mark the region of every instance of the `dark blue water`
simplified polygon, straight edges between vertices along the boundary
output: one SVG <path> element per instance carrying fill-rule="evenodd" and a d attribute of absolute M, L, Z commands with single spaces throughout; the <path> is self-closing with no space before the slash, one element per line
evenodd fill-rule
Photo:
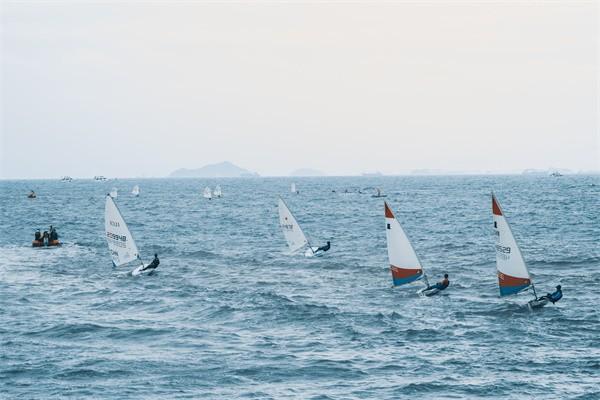
<path fill-rule="evenodd" d="M 46 399 L 51 398 L 155 399 L 176 398 L 344 399 L 351 398 L 419 398 L 600 399 L 600 316 L 598 305 L 600 282 L 600 178 L 580 176 L 550 177 L 488 176 L 484 177 L 412 177 L 296 179 L 300 195 L 289 194 L 290 179 L 219 180 L 225 198 L 209 201 L 201 197 L 203 187 L 216 185 L 216 180 L 123 180 L 104 182 L 0 181 L 0 398 Z M 527 293 L 511 298 L 498 298 L 489 192 L 494 189 L 524 253 L 538 290 L 545 293 L 559 283 L 563 285 L 564 300 L 532 313 L 524 305 L 531 297 Z M 415 295 L 421 283 L 393 289 L 387 259 L 382 201 L 366 195 L 339 193 L 344 189 L 380 185 L 415 246 L 433 280 L 448 271 L 452 284 L 443 296 L 424 298 Z M 113 269 L 104 236 L 104 194 L 114 186 L 119 189 L 118 203 L 146 261 L 157 251 L 162 262 L 155 275 L 134 278 L 125 274 L 129 268 Z M 305 230 L 319 244 L 330 238 L 333 248 L 325 258 L 289 257 L 277 222 L 276 194 L 282 194 Z M 56 225 L 65 245 L 58 249 L 31 249 L 33 229 Z M 136 182 L 143 191 L 138 199 L 128 194 Z M 35 201 L 25 198 L 31 188 L 39 194 Z"/>

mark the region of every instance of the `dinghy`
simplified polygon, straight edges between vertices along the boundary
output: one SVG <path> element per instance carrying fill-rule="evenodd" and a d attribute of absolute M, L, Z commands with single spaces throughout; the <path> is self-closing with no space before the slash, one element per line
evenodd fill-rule
<path fill-rule="evenodd" d="M 318 256 L 322 256 L 326 252 L 317 247 L 312 246 L 288 206 L 280 196 L 278 200 L 279 223 L 287 243 L 290 250 L 290 254 L 293 254 L 308 245 L 304 255 L 307 257 Z"/>
<path fill-rule="evenodd" d="M 111 196 L 109 197 L 116 198 L 118 197 L 118 192 L 117 188 L 115 188 L 113 187 L 110 192 L 109 194 Z"/>
<path fill-rule="evenodd" d="M 375 188 L 376 192 L 374 195 L 371 196 L 374 198 L 378 198 L 387 197 L 387 195 L 382 192 L 380 188 Z"/>
<path fill-rule="evenodd" d="M 209 200 L 212 199 L 212 192 L 210 188 L 208 187 L 204 188 L 203 197 L 209 199 Z"/>
<path fill-rule="evenodd" d="M 387 202 L 384 202 L 384 208 L 386 227 L 386 235 L 388 256 L 394 287 L 410 283 L 422 278 L 426 284 L 425 288 L 421 289 L 417 293 L 424 296 L 431 296 L 439 293 L 441 289 L 434 287 L 430 287 L 427 277 L 423 270 L 422 264 L 409 239 L 399 222 L 396 218 Z"/>
<path fill-rule="evenodd" d="M 133 196 L 138 197 L 140 193 L 140 189 L 138 185 L 135 185 L 132 190 L 132 192 L 131 192 Z"/>
<path fill-rule="evenodd" d="M 216 198 L 221 198 L 222 196 L 222 191 L 220 185 L 217 185 L 214 190 L 213 192 L 213 196 Z"/>
<path fill-rule="evenodd" d="M 133 237 L 125 222 L 119 209 L 111 196 L 107 194 L 105 206 L 105 230 L 108 247 L 112 258 L 113 264 L 116 268 L 135 261 L 141 264 L 130 273 L 134 276 L 151 272 L 155 269 L 148 269 L 144 270 L 145 266 L 139 255 L 138 249 L 136 245 Z"/>
<path fill-rule="evenodd" d="M 500 294 L 502 297 L 516 294 L 531 288 L 535 298 L 528 303 L 528 308 L 541 308 L 547 304 L 548 300 L 544 298 L 538 298 L 534 285 L 529 273 L 520 249 L 514 237 L 498 201 L 492 192 L 492 205 L 493 225 L 495 236 L 496 262 L 498 279 Z"/>

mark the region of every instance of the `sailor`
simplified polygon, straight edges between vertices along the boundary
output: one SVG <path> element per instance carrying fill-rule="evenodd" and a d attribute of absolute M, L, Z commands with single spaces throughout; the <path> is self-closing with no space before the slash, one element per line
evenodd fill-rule
<path fill-rule="evenodd" d="M 40 230 L 38 229 L 35 233 L 34 235 L 35 241 L 39 241 L 43 238 L 42 237 Z"/>
<path fill-rule="evenodd" d="M 540 297 L 540 300 L 545 298 L 546 299 L 553 303 L 553 304 L 557 302 L 563 297 L 562 292 L 561 285 L 557 285 L 556 287 L 556 291 L 555 292 L 551 294 L 549 293 L 544 296 Z"/>
<path fill-rule="evenodd" d="M 330 241 L 327 241 L 327 244 L 323 246 L 318 247 L 316 251 L 314 252 L 322 251 L 324 252 L 329 250 L 331 246 L 330 245 Z"/>
<path fill-rule="evenodd" d="M 154 269 L 158 267 L 160 263 L 159 259 L 156 253 L 155 253 L 153 261 L 145 267 L 144 266 L 143 270 Z"/>
<path fill-rule="evenodd" d="M 28 198 L 36 198 L 36 195 L 34 191 L 32 189 L 28 195 Z"/>
<path fill-rule="evenodd" d="M 442 290 L 446 289 L 449 285 L 449 283 L 448 274 L 444 274 L 444 278 L 442 281 L 438 282 L 434 285 L 429 287 L 428 289 L 437 289 Z"/>

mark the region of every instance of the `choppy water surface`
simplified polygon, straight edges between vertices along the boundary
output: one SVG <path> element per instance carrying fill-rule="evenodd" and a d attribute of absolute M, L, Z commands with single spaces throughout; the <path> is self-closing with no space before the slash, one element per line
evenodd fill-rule
<path fill-rule="evenodd" d="M 310 399 L 373 398 L 557 398 L 597 399 L 600 395 L 600 316 L 598 311 L 600 252 L 600 179 L 596 177 L 411 177 L 295 179 L 300 195 L 289 194 L 290 179 L 154 180 L 76 181 L 0 181 L 0 398 L 103 398 L 107 399 L 222 398 L 297 398 Z M 500 300 L 497 289 L 489 193 L 494 189 L 524 253 L 538 290 L 545 293 L 561 283 L 566 297 L 558 304 L 533 313 L 524 308 L 528 294 Z M 433 279 L 448 271 L 452 285 L 443 296 L 422 299 L 415 294 L 421 283 L 393 289 L 387 261 L 382 199 L 340 191 L 380 185 L 415 246 Z M 111 265 L 103 230 L 104 195 L 112 186 L 119 188 L 118 204 L 146 260 L 158 251 L 162 263 L 156 275 L 134 278 Z M 276 194 L 282 194 L 307 233 L 319 244 L 330 238 L 333 248 L 326 257 L 314 259 L 287 255 L 276 212 Z M 33 230 L 55 224 L 65 246 L 50 250 L 30 248 Z M 211 201 L 201 198 L 203 186 L 221 184 L 225 197 Z M 138 199 L 129 194 L 136 182 L 142 189 Z M 39 194 L 35 201 L 25 198 L 31 188 Z"/>

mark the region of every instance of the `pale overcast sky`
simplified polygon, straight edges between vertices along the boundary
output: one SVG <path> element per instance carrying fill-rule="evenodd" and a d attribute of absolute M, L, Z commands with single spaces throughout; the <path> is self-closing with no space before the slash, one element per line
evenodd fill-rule
<path fill-rule="evenodd" d="M 193 2 L 1 2 L 1 105 L 0 178 L 113 176 L 163 176 L 180 167 L 190 168 L 227 160 L 263 175 L 285 175 L 297 168 L 307 167 L 342 175 L 376 170 L 391 174 L 417 169 L 513 171 L 526 168 L 600 170 L 599 97 L 599 7 L 597 1 L 445 1 L 380 3 L 306 3 L 245 2 L 224 4 Z"/>

